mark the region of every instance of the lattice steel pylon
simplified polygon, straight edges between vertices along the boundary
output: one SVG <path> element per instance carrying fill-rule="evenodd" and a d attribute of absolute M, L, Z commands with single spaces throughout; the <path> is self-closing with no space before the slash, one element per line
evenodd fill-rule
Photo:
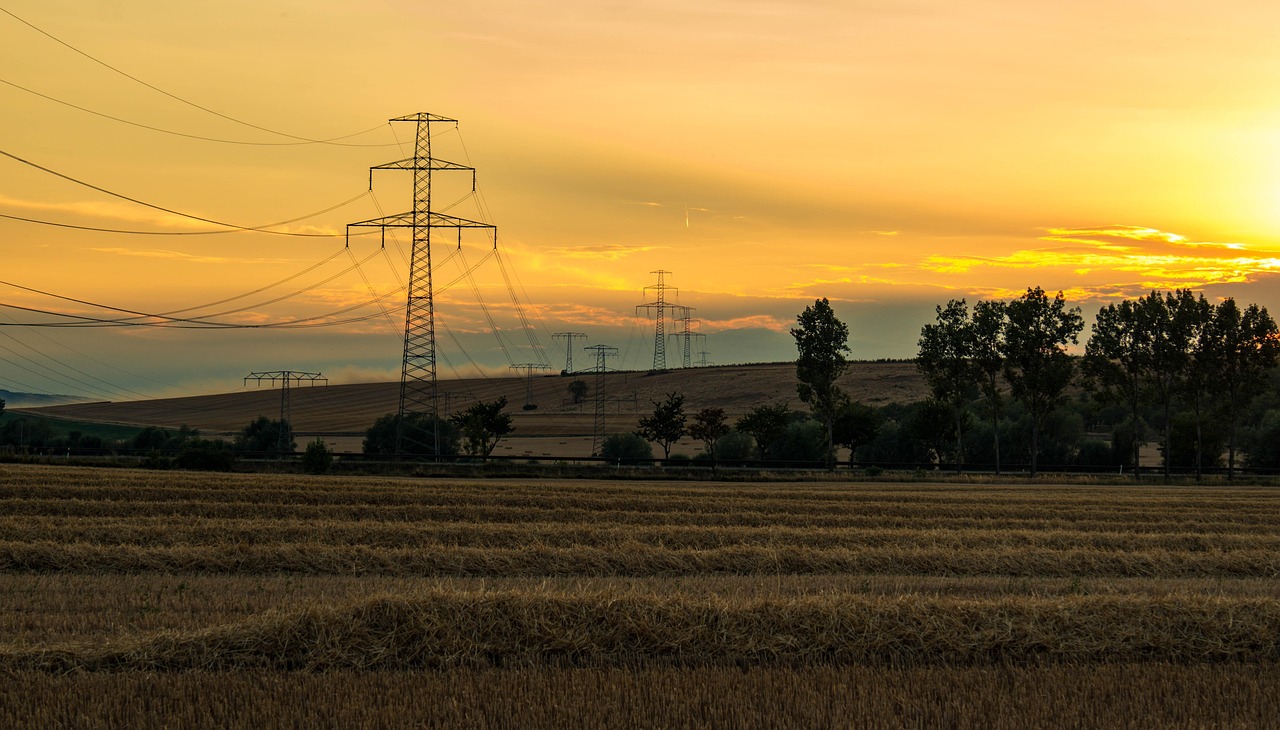
<path fill-rule="evenodd" d="M 537 407 L 533 402 L 533 375 L 535 371 L 550 369 L 550 366 L 542 363 L 526 363 L 512 365 L 511 368 L 518 371 L 524 371 L 526 374 L 526 397 L 524 407 L 525 410 L 530 410 Z"/>
<path fill-rule="evenodd" d="M 604 438 L 605 419 L 604 415 L 605 395 L 605 374 L 607 370 L 607 358 L 617 354 L 619 348 L 603 345 L 584 347 L 584 350 L 595 351 L 596 355 L 594 399 L 594 415 L 592 456 L 600 456 Z"/>
<path fill-rule="evenodd" d="M 320 382 L 328 385 L 328 379 L 318 372 L 306 372 L 286 370 L 252 372 L 244 378 L 245 386 L 251 379 L 260 385 L 264 380 L 274 385 L 278 380 L 281 384 L 281 399 L 277 449 L 282 454 L 290 451 L 289 444 L 292 439 L 292 423 L 290 417 L 290 388 L 292 383 L 308 383 L 313 386 Z"/>
<path fill-rule="evenodd" d="M 553 339 L 564 339 L 566 342 L 566 360 L 565 373 L 570 374 L 574 373 L 572 355 L 573 349 L 573 343 L 575 339 L 584 339 L 587 337 L 586 333 L 576 332 L 558 332 L 553 335 Z"/>
<path fill-rule="evenodd" d="M 637 314 L 642 309 L 655 310 L 655 332 L 653 372 L 661 372 L 666 370 L 665 347 L 665 327 L 666 311 L 669 307 L 666 300 L 666 291 L 678 292 L 678 288 L 666 286 L 664 278 L 666 274 L 673 273 L 665 270 L 659 270 L 651 272 L 659 277 L 656 285 L 645 287 L 643 291 L 655 290 L 655 301 L 637 305 Z"/>
<path fill-rule="evenodd" d="M 700 320 L 692 318 L 693 307 L 677 305 L 670 305 L 671 309 L 678 313 L 673 319 L 680 327 L 680 331 L 671 335 L 683 339 L 683 345 L 682 368 L 692 368 L 692 355 L 691 344 L 692 338 L 696 333 L 692 332 L 692 326 L 700 324 Z"/>
<path fill-rule="evenodd" d="M 411 228 L 413 241 L 407 290 L 402 371 L 396 440 L 398 453 L 406 453 L 407 441 L 418 441 L 405 433 L 406 420 L 413 415 L 431 415 L 431 455 L 439 455 L 437 374 L 434 300 L 432 287 L 431 234 L 433 229 L 455 229 L 460 245 L 462 228 L 486 229 L 491 231 L 496 248 L 496 227 L 490 224 L 447 215 L 432 210 L 432 173 L 443 171 L 469 171 L 472 176 L 472 190 L 475 191 L 475 168 L 433 158 L 431 147 L 431 126 L 440 123 L 457 124 L 457 120 L 423 112 L 388 120 L 392 122 L 411 122 L 416 124 L 414 157 L 370 168 L 370 190 L 373 170 L 409 170 L 413 172 L 413 209 L 409 212 L 348 224 L 348 227 L 374 227 L 385 228 Z"/>

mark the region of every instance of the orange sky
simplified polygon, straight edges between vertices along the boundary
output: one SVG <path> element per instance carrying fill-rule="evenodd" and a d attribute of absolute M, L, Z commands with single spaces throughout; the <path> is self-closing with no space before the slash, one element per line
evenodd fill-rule
<path fill-rule="evenodd" d="M 476 166 L 482 199 L 456 183 L 441 183 L 437 200 L 459 203 L 450 213 L 495 222 L 510 272 L 538 315 L 539 342 L 558 369 L 565 354 L 548 334 L 571 329 L 624 349 L 623 366 L 646 367 L 652 359 L 652 329 L 633 317 L 654 269 L 670 270 L 682 304 L 696 307 L 711 362 L 789 360 L 795 352 L 786 328 L 813 297 L 828 296 L 851 327 L 855 358 L 910 356 L 934 305 L 955 297 L 1008 297 L 1037 284 L 1086 307 L 1160 287 L 1190 287 L 1280 309 L 1274 278 L 1280 259 L 1280 9 L 1275 2 L 879 2 L 599 1 L 424 3 L 410 0 L 192 3 L 1 0 L 0 7 L 91 56 L 175 96 L 258 126 L 313 139 L 374 130 L 346 141 L 377 146 L 227 144 L 147 130 L 65 106 L 69 104 L 171 132 L 246 142 L 292 141 L 212 115 L 138 84 L 0 12 L 0 150 L 160 207 L 249 226 L 290 219 L 362 194 L 370 166 L 398 159 L 413 130 L 384 124 L 390 118 L 425 110 L 461 120 L 435 140 L 439 156 Z M 374 237 L 342 242 L 247 233 L 181 237 L 88 233 L 0 219 L 5 281 L 140 311 L 168 311 L 228 298 L 283 279 L 337 253 L 335 260 L 286 286 L 235 303 L 256 305 L 230 318 L 265 322 L 323 312 L 396 289 L 406 272 L 404 236 L 383 256 Z M 235 389 L 250 369 L 322 370 L 342 382 L 398 375 L 401 302 L 384 319 L 340 328 L 259 332 L 0 329 L 0 388 L 82 393 L 105 398 Z M 0 157 L 0 214 L 97 227 L 175 231 L 211 228 L 119 200 Z M 467 280 L 440 296 L 442 375 L 540 358 L 517 330 L 500 270 L 490 260 L 476 272 L 479 295 L 508 334 L 509 354 L 500 351 Z M 374 177 L 374 195 L 287 228 L 340 234 L 346 223 L 408 208 L 408 175 L 383 171 Z M 488 251 L 476 236 L 437 275 L 446 283 Z M 0 302 L 48 309 L 74 306 L 0 286 Z M 369 261 L 298 298 L 265 305 L 266 298 L 340 274 L 354 259 Z"/>

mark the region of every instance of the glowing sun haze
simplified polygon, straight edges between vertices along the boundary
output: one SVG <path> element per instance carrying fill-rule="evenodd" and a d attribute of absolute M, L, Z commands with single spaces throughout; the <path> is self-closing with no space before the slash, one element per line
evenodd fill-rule
<path fill-rule="evenodd" d="M 435 198 L 452 214 L 496 223 L 508 277 L 491 257 L 486 239 L 475 234 L 436 243 L 440 297 L 442 373 L 495 372 L 541 357 L 520 330 L 506 279 L 526 302 L 545 355 L 557 370 L 565 353 L 549 334 L 570 329 L 623 349 L 622 367 L 648 367 L 653 328 L 634 312 L 660 268 L 699 321 L 711 362 L 791 360 L 795 349 L 786 328 L 814 297 L 828 297 L 851 328 L 854 358 L 909 357 L 934 305 L 952 298 L 1008 298 L 1038 284 L 1086 307 L 1159 288 L 1186 287 L 1280 309 L 1275 283 L 1280 258 L 1280 3 L 1265 1 L 956 2 L 675 0 L 427 3 L 410 0 L 232 0 L 216 3 L 0 0 L 0 150 L 66 175 L 168 209 L 247 227 L 291 220 L 365 193 L 370 167 L 411 155 L 412 126 L 385 121 L 421 110 L 456 118 L 460 127 L 442 126 L 434 144 L 438 156 L 477 167 L 480 196 L 470 196 L 470 177 L 442 178 Z M 132 310 L 169 312 L 234 297 L 324 264 L 267 292 L 201 311 L 244 322 L 305 318 L 384 295 L 385 317 L 326 329 L 213 332 L 145 329 L 0 329 L 0 387 L 119 398 L 236 388 L 250 369 L 323 370 L 337 382 L 398 377 L 407 236 L 351 238 L 299 238 L 249 232 L 191 236 L 147 236 L 52 227 L 0 218 L 4 281 Z M 0 159 L 0 214 L 96 228 L 205 232 L 214 226 L 114 198 L 5 157 Z M 409 209 L 409 175 L 377 171 L 372 195 L 276 230 L 342 234 L 346 224 Z M 74 49 L 180 98 L 261 128 L 317 140 L 371 130 L 341 141 L 365 146 L 312 145 L 228 120 L 141 85 Z M 99 310 L 4 285 L 0 303 L 80 313 Z M 506 332 L 506 354 L 488 329 L 491 318 Z M 34 317 L 4 309 L 0 321 Z"/>

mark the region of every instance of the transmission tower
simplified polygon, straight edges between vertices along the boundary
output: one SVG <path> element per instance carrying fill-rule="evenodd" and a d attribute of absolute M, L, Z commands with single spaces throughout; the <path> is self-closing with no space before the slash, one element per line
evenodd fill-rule
<path fill-rule="evenodd" d="M 694 333 L 693 337 L 701 344 L 697 345 L 704 348 L 696 353 L 701 357 L 696 364 L 700 367 L 707 367 L 711 364 L 707 357 L 710 353 L 705 350 L 706 334 L 702 333 Z"/>
<path fill-rule="evenodd" d="M 666 371 L 665 346 L 665 328 L 666 310 L 671 307 L 666 302 L 666 291 L 678 292 L 678 288 L 665 286 L 664 276 L 672 272 L 661 270 L 650 272 L 658 276 L 657 285 L 644 287 L 644 292 L 653 291 L 656 299 L 636 306 L 637 314 L 641 309 L 655 311 L 655 332 L 653 371 L 657 372 Z"/>
<path fill-rule="evenodd" d="M 584 339 L 588 336 L 584 333 L 578 332 L 560 332 L 553 335 L 553 339 L 564 339 L 566 343 L 566 359 L 565 374 L 571 374 L 574 372 L 572 359 L 573 345 L 574 340 L 579 338 Z"/>
<path fill-rule="evenodd" d="M 434 172 L 470 171 L 475 191 L 475 168 L 434 158 L 431 149 L 432 124 L 457 124 L 457 120 L 423 112 L 389 120 L 389 121 L 414 123 L 416 127 L 414 156 L 370 168 L 370 190 L 374 170 L 407 170 L 413 172 L 413 209 L 409 212 L 353 223 L 347 225 L 382 228 L 384 237 L 386 228 L 411 228 L 413 241 L 407 296 L 397 432 L 397 452 L 404 453 L 406 440 L 405 423 L 408 416 L 430 414 L 432 426 L 431 446 L 433 455 L 439 455 L 437 374 L 435 324 L 432 282 L 431 241 L 433 229 L 454 229 L 460 242 L 463 229 L 485 229 L 491 231 L 496 249 L 496 226 L 432 211 L 432 177 Z"/>
<path fill-rule="evenodd" d="M 594 416 L 592 456 L 600 456 L 604 439 L 605 419 L 605 374 L 607 370 L 607 358 L 617 355 L 618 348 L 604 345 L 597 345 L 584 348 L 589 351 L 595 351 L 596 355 L 594 399 Z"/>
<path fill-rule="evenodd" d="M 328 379 L 318 372 L 306 372 L 286 370 L 252 372 L 243 379 L 246 386 L 251 379 L 259 386 L 265 380 L 272 386 L 279 382 L 281 386 L 281 398 L 277 450 L 282 454 L 288 452 L 292 434 L 292 424 L 290 418 L 290 390 L 293 383 L 306 383 L 310 386 L 314 386 L 318 383 L 328 384 Z"/>
<path fill-rule="evenodd" d="M 533 402 L 533 375 L 536 370 L 543 370 L 550 369 L 550 366 L 542 363 L 526 363 L 513 365 L 512 364 L 511 368 L 518 371 L 525 371 L 527 375 L 527 379 L 526 398 L 524 406 L 524 410 L 531 410 L 537 406 Z"/>
<path fill-rule="evenodd" d="M 700 323 L 700 321 L 690 317 L 695 308 L 681 305 L 669 305 L 675 314 L 672 321 L 680 327 L 680 331 L 670 335 L 682 339 L 683 349 L 682 368 L 688 368 L 692 367 L 692 359 L 691 340 L 697 334 L 692 332 L 692 327 Z"/>

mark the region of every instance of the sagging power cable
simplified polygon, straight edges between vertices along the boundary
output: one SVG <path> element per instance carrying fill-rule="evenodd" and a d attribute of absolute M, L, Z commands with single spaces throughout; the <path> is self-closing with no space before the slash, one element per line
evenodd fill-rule
<path fill-rule="evenodd" d="M 275 130 L 222 113 L 162 89 L 116 67 L 55 36 L 0 6 L 0 11 L 17 21 L 79 55 L 111 71 L 162 95 L 184 104 L 231 122 L 264 132 L 296 140 L 295 144 L 323 144 L 354 147 L 374 147 L 395 146 L 389 143 L 351 143 L 342 141 L 380 129 L 382 125 L 358 132 L 324 139 L 314 139 Z"/>
<path fill-rule="evenodd" d="M 96 191 L 149 208 L 181 217 L 240 231 L 252 231 L 275 235 L 316 238 L 328 238 L 345 237 L 346 233 L 310 233 L 268 230 L 269 228 L 290 223 L 320 214 L 355 201 L 368 194 L 368 190 L 343 203 L 331 207 L 320 213 L 315 213 L 281 222 L 260 226 L 245 226 L 224 222 L 179 211 L 143 201 L 87 182 L 56 171 L 0 149 L 0 155 L 54 176 Z"/>

